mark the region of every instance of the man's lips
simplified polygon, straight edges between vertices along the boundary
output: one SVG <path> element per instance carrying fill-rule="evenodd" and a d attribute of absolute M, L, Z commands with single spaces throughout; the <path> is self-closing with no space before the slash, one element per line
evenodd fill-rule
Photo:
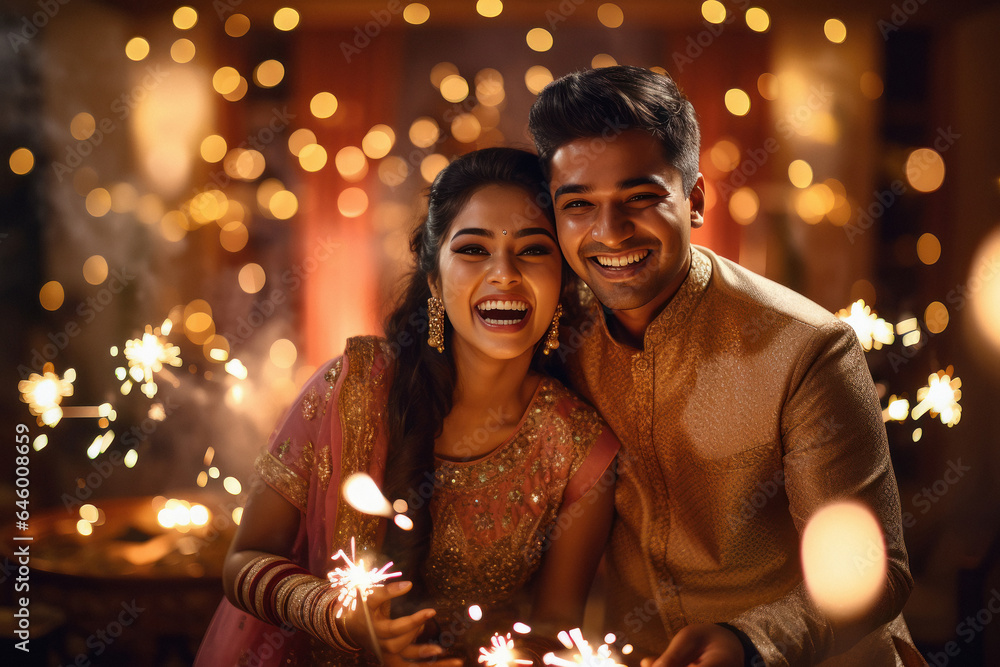
<path fill-rule="evenodd" d="M 626 268 L 636 264 L 640 263 L 647 258 L 651 252 L 647 249 L 641 249 L 624 253 L 608 254 L 597 254 L 590 257 L 589 259 L 605 269 L 613 269 Z"/>

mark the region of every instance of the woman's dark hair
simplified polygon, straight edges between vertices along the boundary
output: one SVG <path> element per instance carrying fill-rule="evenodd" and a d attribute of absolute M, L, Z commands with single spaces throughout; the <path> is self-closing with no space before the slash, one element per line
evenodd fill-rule
<path fill-rule="evenodd" d="M 649 132 L 662 144 L 665 158 L 681 173 L 685 195 L 689 196 L 697 179 L 700 144 L 700 131 L 694 108 L 671 77 L 634 66 L 614 66 L 571 73 L 547 85 L 538 96 L 529 113 L 529 128 L 544 169 L 547 171 L 554 152 L 564 144 L 578 139 L 598 137 L 610 142 L 623 131 L 637 129 Z"/>
<path fill-rule="evenodd" d="M 525 217 L 540 216 L 552 217 L 549 193 L 537 156 L 526 151 L 510 148 L 486 148 L 457 158 L 440 172 L 430 187 L 427 217 L 412 235 L 410 245 L 417 262 L 399 305 L 387 318 L 384 327 L 390 350 L 399 350 L 392 363 L 392 376 L 385 415 L 388 455 L 383 491 L 390 500 L 402 498 L 408 502 L 414 528 L 404 532 L 390 522 L 383 549 L 408 579 L 414 582 L 413 604 L 419 604 L 423 591 L 420 568 L 427 554 L 431 529 L 429 506 L 434 489 L 433 445 L 445 418 L 452 408 L 456 374 L 450 344 L 453 329 L 445 317 L 445 350 L 442 354 L 427 344 L 427 301 L 431 294 L 427 278 L 436 276 L 441 249 L 452 222 L 476 191 L 488 185 L 507 184 L 523 188 L 538 206 L 524 212 Z"/>

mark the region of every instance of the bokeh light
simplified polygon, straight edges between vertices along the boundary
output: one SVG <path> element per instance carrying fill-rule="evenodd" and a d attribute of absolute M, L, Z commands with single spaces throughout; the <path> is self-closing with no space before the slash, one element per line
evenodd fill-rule
<path fill-rule="evenodd" d="M 179 38 L 173 43 L 170 50 L 171 58 L 177 63 L 182 64 L 190 62 L 196 54 L 196 48 L 193 42 L 186 38 Z"/>
<path fill-rule="evenodd" d="M 148 56 L 150 49 L 148 41 L 141 37 L 133 37 L 126 43 L 125 50 L 126 55 L 129 59 L 137 62 L 142 60 Z"/>
<path fill-rule="evenodd" d="M 765 9 L 758 7 L 751 7 L 746 10 L 745 20 L 748 27 L 755 32 L 762 33 L 766 32 L 770 26 L 770 17 Z"/>
<path fill-rule="evenodd" d="M 241 268 L 238 275 L 238 282 L 241 289 L 248 294 L 254 294 L 260 291 L 264 287 L 266 280 L 266 276 L 263 268 L 258 263 L 248 263 Z"/>
<path fill-rule="evenodd" d="M 216 70 L 213 76 L 213 87 L 218 94 L 223 94 L 231 93 L 237 89 L 241 76 L 235 68 L 228 66 L 223 66 Z"/>
<path fill-rule="evenodd" d="M 197 23 L 198 17 L 196 10 L 189 6 L 183 6 L 174 11 L 173 18 L 173 23 L 178 29 L 185 30 L 192 28 Z"/>
<path fill-rule="evenodd" d="M 84 278 L 90 285 L 98 285 L 102 283 L 106 280 L 108 273 L 108 265 L 104 257 L 100 255 L 92 255 L 84 261 L 82 270 Z"/>
<path fill-rule="evenodd" d="M 291 368 L 295 363 L 297 356 L 297 350 L 295 344 L 291 341 L 287 339 L 278 339 L 270 346 L 269 356 L 270 360 L 275 366 L 285 369 Z"/>
<path fill-rule="evenodd" d="M 884 91 L 884 84 L 881 77 L 877 73 L 870 71 L 865 71 L 860 78 L 860 87 L 863 94 L 869 99 L 874 100 L 880 97 Z"/>
<path fill-rule="evenodd" d="M 591 67 L 596 69 L 599 68 L 614 66 L 618 64 L 616 59 L 609 54 L 601 53 L 594 56 L 591 60 Z"/>
<path fill-rule="evenodd" d="M 304 171 L 315 172 L 320 170 L 326 165 L 328 158 L 326 150 L 323 146 L 314 143 L 302 147 L 299 151 L 298 157 L 301 166 Z"/>
<path fill-rule="evenodd" d="M 996 229 L 984 239 L 974 255 L 964 287 L 969 296 L 972 314 L 979 334 L 1000 354 L 1000 229 Z"/>
<path fill-rule="evenodd" d="M 788 171 L 789 180 L 793 186 L 803 189 L 808 187 L 812 183 L 813 177 L 813 172 L 809 163 L 801 159 L 796 159 L 789 164 Z"/>
<path fill-rule="evenodd" d="M 102 217 L 108 213 L 111 209 L 111 196 L 108 190 L 104 188 L 95 188 L 86 196 L 85 205 L 86 209 L 91 216 L 96 217 Z"/>
<path fill-rule="evenodd" d="M 492 18 L 501 14 L 503 9 L 503 3 L 499 0 L 478 0 L 476 7 L 477 13 L 486 18 Z"/>
<path fill-rule="evenodd" d="M 527 70 L 524 78 L 526 86 L 530 92 L 537 95 L 547 85 L 553 81 L 553 76 L 549 69 L 540 65 L 536 65 L 531 67 Z"/>
<path fill-rule="evenodd" d="M 470 91 L 469 84 L 465 78 L 457 74 L 450 74 L 444 78 L 441 82 L 439 90 L 443 98 L 448 101 L 453 103 L 457 103 L 461 102 L 467 98 Z"/>
<path fill-rule="evenodd" d="M 90 138 L 93 134 L 96 128 L 95 118 L 90 113 L 84 112 L 80 112 L 75 115 L 71 121 L 70 126 L 71 135 L 78 140 L 85 140 Z"/>
<path fill-rule="evenodd" d="M 702 3 L 701 10 L 702 15 L 706 21 L 715 24 L 721 24 L 726 20 L 727 11 L 723 3 L 717 0 L 706 0 Z"/>
<path fill-rule="evenodd" d="M 757 217 L 759 210 L 759 199 L 755 191 L 748 187 L 743 187 L 736 190 L 731 196 L 729 202 L 729 211 L 731 216 L 738 224 L 745 225 L 751 224 Z"/>
<path fill-rule="evenodd" d="M 301 128 L 294 131 L 289 135 L 288 142 L 288 146 L 289 150 L 294 156 L 298 157 L 301 151 L 305 146 L 316 143 L 316 135 L 309 129 L 305 128 Z"/>
<path fill-rule="evenodd" d="M 237 13 L 227 18 L 224 26 L 226 34 L 234 38 L 241 37 L 249 31 L 251 24 L 249 18 L 243 14 Z"/>
<path fill-rule="evenodd" d="M 451 127 L 451 134 L 457 140 L 463 143 L 472 143 L 480 136 L 482 129 L 481 125 L 478 119 L 474 114 L 468 113 L 463 113 L 456 116 L 452 122 Z"/>
<path fill-rule="evenodd" d="M 438 173 L 448 165 L 448 158 L 443 155 L 434 153 L 427 156 L 421 161 L 420 168 L 421 176 L 428 182 L 433 182 Z"/>
<path fill-rule="evenodd" d="M 351 218 L 358 217 L 365 213 L 368 208 L 369 202 L 367 194 L 364 190 L 358 187 L 350 187 L 342 191 L 338 197 L 338 211 L 345 217 Z"/>
<path fill-rule="evenodd" d="M 30 172 L 34 165 L 34 155 L 29 149 L 21 147 L 13 151 L 9 159 L 9 165 L 12 172 L 18 175 L 24 175 Z"/>
<path fill-rule="evenodd" d="M 550 32 L 543 28 L 536 27 L 529 30 L 526 36 L 526 42 L 529 48 L 537 52 L 545 52 L 552 48 L 553 42 L 553 38 Z"/>
<path fill-rule="evenodd" d="M 608 28 L 618 28 L 624 23 L 624 15 L 622 10 L 617 4 L 611 3 L 604 3 L 598 7 L 597 13 L 599 22 L 604 26 Z"/>
<path fill-rule="evenodd" d="M 440 62 L 432 67 L 430 73 L 430 81 L 435 88 L 440 88 L 441 83 L 444 79 L 446 77 L 453 74 L 458 74 L 458 68 L 453 64 L 449 62 Z"/>
<path fill-rule="evenodd" d="M 204 138 L 200 146 L 200 153 L 202 158 L 207 162 L 212 163 L 216 163 L 222 160 L 226 155 L 228 148 L 225 140 L 222 136 L 214 134 Z"/>
<path fill-rule="evenodd" d="M 947 307 L 942 303 L 938 301 L 934 301 L 927 306 L 924 313 L 924 322 L 927 329 L 931 334 L 938 334 L 944 331 L 950 320 L 950 316 Z"/>
<path fill-rule="evenodd" d="M 366 134 L 362 141 L 362 149 L 365 155 L 372 159 L 380 159 L 386 156 L 391 150 L 395 142 L 395 133 L 389 126 L 382 124 L 378 124 L 373 126 Z"/>
<path fill-rule="evenodd" d="M 725 105 L 728 111 L 734 115 L 739 116 L 744 116 L 749 112 L 751 104 L 749 96 L 746 92 L 738 88 L 731 88 L 725 94 Z"/>
<path fill-rule="evenodd" d="M 290 31 L 299 25 L 300 18 L 299 14 L 296 10 L 289 7 L 283 7 L 276 11 L 273 18 L 273 24 L 278 30 L 285 31 Z"/>
<path fill-rule="evenodd" d="M 403 11 L 403 17 L 405 21 L 413 25 L 420 25 L 426 22 L 430 16 L 430 10 L 425 4 L 413 2 L 407 5 Z"/>
<path fill-rule="evenodd" d="M 907 180 L 912 187 L 921 192 L 931 192 L 937 190 L 943 182 L 945 175 L 945 167 L 943 159 L 937 151 L 929 148 L 920 148 L 911 152 L 906 161 L 904 169 Z"/>
<path fill-rule="evenodd" d="M 310 112 L 316 117 L 322 119 L 328 118 L 336 112 L 339 104 L 336 96 L 329 92 L 324 91 L 314 95 L 310 102 Z"/>
<path fill-rule="evenodd" d="M 740 161 L 740 151 L 736 144 L 732 141 L 724 139 L 715 143 L 709 153 L 711 164 L 721 171 L 726 172 L 730 172 L 738 166 Z"/>
<path fill-rule="evenodd" d="M 281 62 L 273 59 L 269 59 L 258 64 L 254 71 L 253 78 L 257 86 L 264 88 L 271 88 L 278 85 L 282 81 L 285 72 L 284 67 Z"/>
<path fill-rule="evenodd" d="M 824 24 L 824 34 L 829 41 L 837 44 L 845 42 L 847 31 L 845 24 L 841 20 L 834 18 L 830 18 Z"/>
<path fill-rule="evenodd" d="M 853 619 L 867 612 L 884 590 L 887 566 L 885 542 L 878 521 L 869 508 L 856 502 L 844 501 L 824 506 L 810 517 L 802 535 L 802 565 L 806 587 L 814 603 L 832 618 L 839 620 Z"/>
<path fill-rule="evenodd" d="M 421 148 L 426 148 L 435 144 L 439 137 L 440 129 L 437 123 L 433 118 L 427 117 L 419 117 L 410 126 L 408 134 L 410 140 L 414 146 Z"/>
<path fill-rule="evenodd" d="M 353 182 L 359 181 L 364 178 L 368 171 L 368 166 L 367 159 L 363 151 L 359 147 L 353 146 L 346 146 L 338 151 L 334 160 L 335 166 L 337 170 L 344 179 Z"/>
<path fill-rule="evenodd" d="M 931 233 L 924 233 L 918 238 L 916 246 L 917 254 L 920 261 L 926 265 L 932 265 L 936 263 L 940 257 L 941 253 L 941 244 L 937 237 Z"/>
<path fill-rule="evenodd" d="M 45 283 L 39 291 L 39 300 L 42 307 L 49 311 L 54 311 L 61 307 L 65 298 L 65 293 L 62 284 L 58 281 L 52 280 Z"/>

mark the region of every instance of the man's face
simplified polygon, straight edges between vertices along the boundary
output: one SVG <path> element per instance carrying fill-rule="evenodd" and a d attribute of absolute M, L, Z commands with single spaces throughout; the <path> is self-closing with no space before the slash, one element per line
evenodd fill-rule
<path fill-rule="evenodd" d="M 684 196 L 681 173 L 667 161 L 660 143 L 646 131 L 629 130 L 606 142 L 593 138 L 578 139 L 562 145 L 553 153 L 550 168 L 559 242 L 567 262 L 609 309 L 627 311 L 647 308 L 650 321 L 682 283 L 689 267 L 690 229 L 702 225 L 704 208 L 704 185 L 700 174 L 689 198 Z"/>

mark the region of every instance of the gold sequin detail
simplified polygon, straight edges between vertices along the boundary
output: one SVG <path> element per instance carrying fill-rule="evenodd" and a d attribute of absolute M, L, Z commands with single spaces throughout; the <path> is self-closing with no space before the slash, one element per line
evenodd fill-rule
<path fill-rule="evenodd" d="M 385 364 L 379 359 L 378 372 L 373 375 L 378 352 L 384 354 L 383 341 L 373 336 L 349 338 L 345 354 L 348 359 L 348 370 L 338 397 L 338 407 L 340 412 L 342 433 L 341 477 L 345 478 L 357 472 L 368 472 L 372 456 L 377 431 L 381 421 L 381 407 L 375 398 L 384 383 Z M 336 531 L 336 544 L 346 547 L 350 542 L 351 536 L 355 538 L 358 550 L 374 548 L 379 518 L 358 511 L 346 503 L 341 503 L 338 515 Z"/>
<path fill-rule="evenodd" d="M 329 446 L 324 446 L 317 451 L 316 458 L 316 470 L 318 479 L 322 489 L 326 490 L 328 488 L 332 472 L 331 455 Z"/>
<path fill-rule="evenodd" d="M 255 460 L 255 468 L 261 479 L 273 487 L 299 509 L 304 512 L 306 507 L 308 495 L 308 482 L 290 469 L 281 461 L 268 452 L 264 452 Z"/>
<path fill-rule="evenodd" d="M 340 375 L 342 368 L 343 357 L 339 357 L 335 362 L 324 374 L 324 380 L 328 386 L 323 400 L 324 402 L 323 412 L 325 414 L 334 390 L 337 381 Z"/>
<path fill-rule="evenodd" d="M 584 460 L 603 429 L 598 416 L 555 381 L 546 378 L 529 407 L 520 427 L 504 444 L 485 458 L 466 463 L 438 460 L 435 471 L 437 489 L 430 503 L 434 528 L 424 574 L 442 619 L 472 602 L 502 609 L 514 604 L 539 565 L 548 531 L 553 527 L 567 484 Z M 571 400 L 576 407 L 566 410 L 565 400 Z"/>
<path fill-rule="evenodd" d="M 314 389 L 310 389 L 303 398 L 302 403 L 302 407 L 303 417 L 307 420 L 311 420 L 315 418 L 319 404 L 319 393 Z"/>

